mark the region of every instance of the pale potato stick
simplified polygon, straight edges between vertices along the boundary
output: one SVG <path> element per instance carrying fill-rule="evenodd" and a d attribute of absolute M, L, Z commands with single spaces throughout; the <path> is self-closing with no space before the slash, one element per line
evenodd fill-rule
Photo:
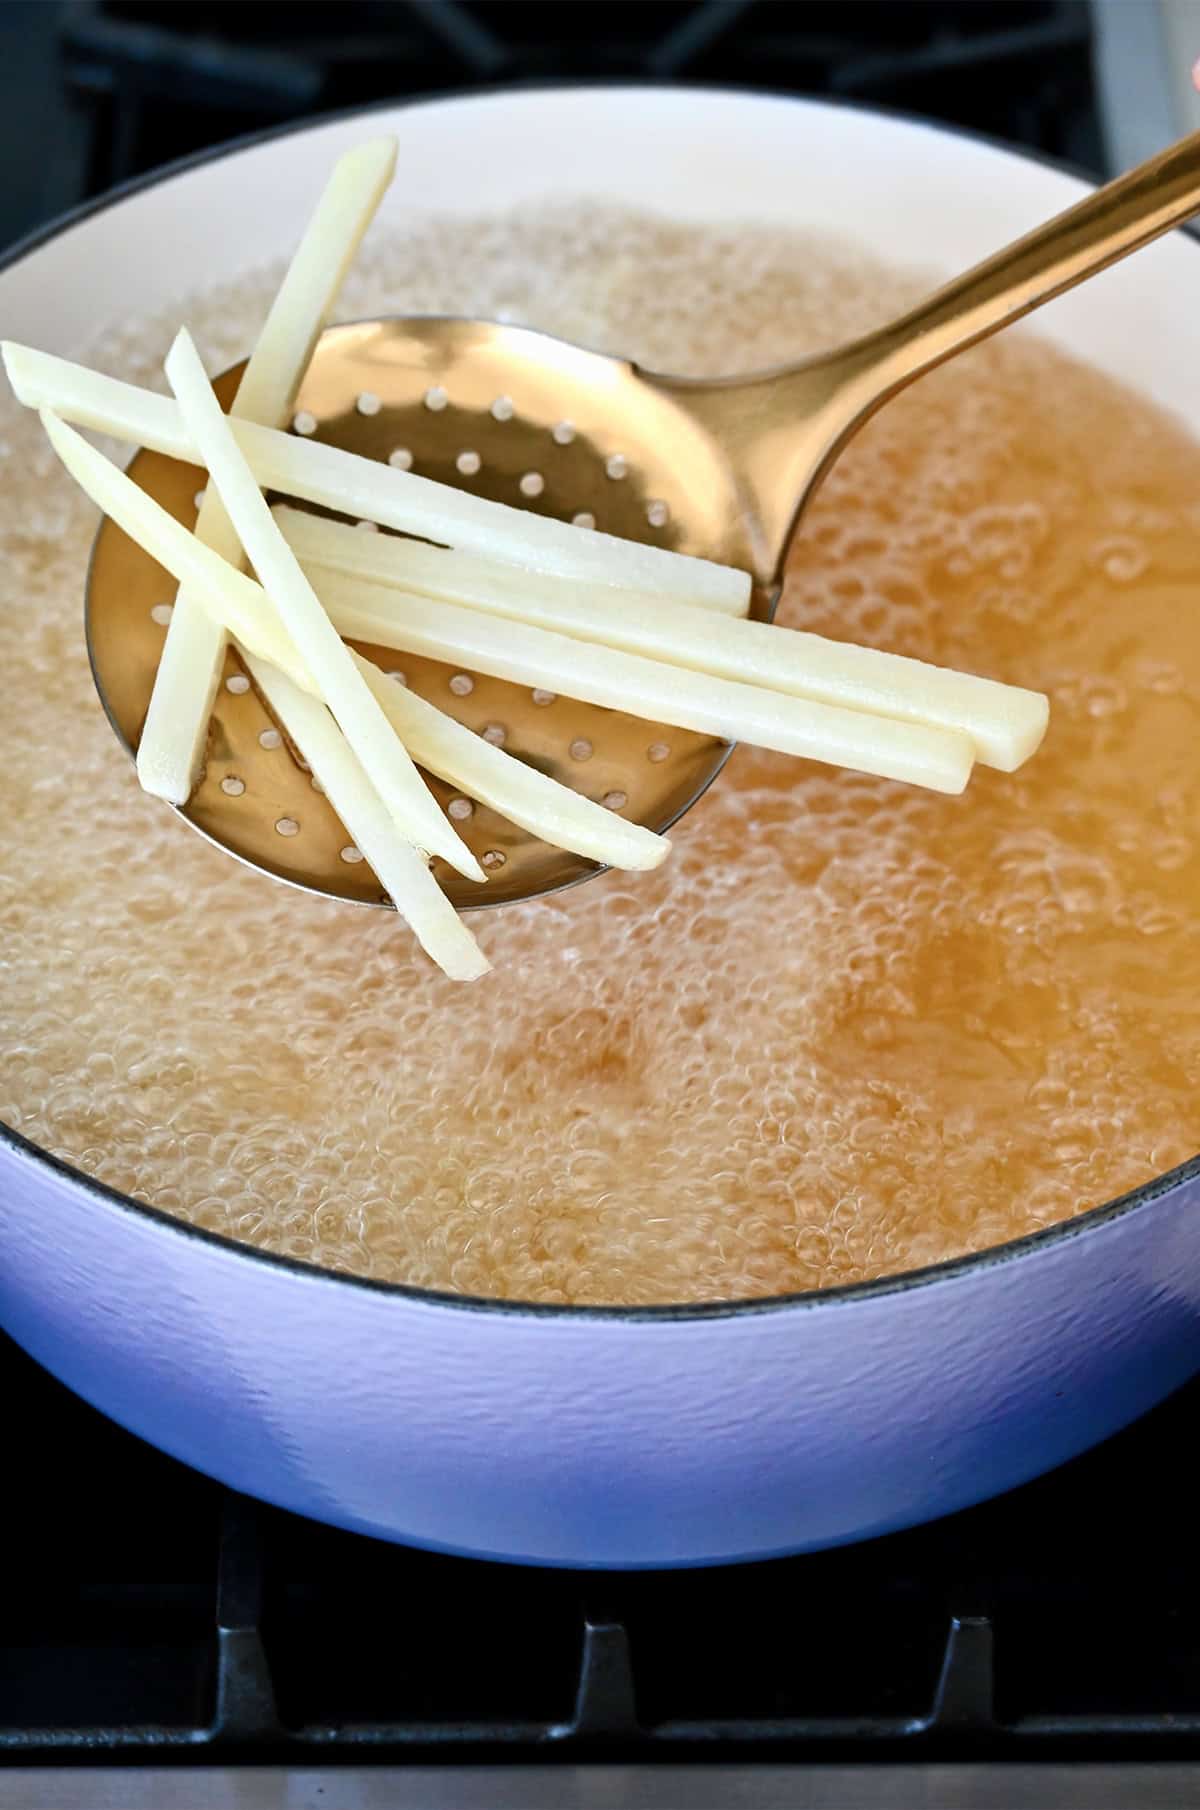
<path fill-rule="evenodd" d="M 429 954 L 455 979 L 472 979 L 487 971 L 488 965 L 418 854 L 399 833 L 324 705 L 276 666 L 250 652 L 252 642 L 293 663 L 304 685 L 312 683 L 274 619 L 262 588 L 201 543 L 96 450 L 48 411 L 41 411 L 47 433 L 64 464 L 93 500 L 193 591 L 218 621 L 247 642 L 239 648 L 256 681 L 316 772 L 348 832 Z"/>
<path fill-rule="evenodd" d="M 338 159 L 285 276 L 241 378 L 232 406 L 233 414 L 274 426 L 283 423 L 349 265 L 392 177 L 396 158 L 396 140 L 383 138 L 360 146 Z M 225 634 L 185 587 L 177 595 L 136 757 L 140 782 L 147 791 L 181 805 L 190 794 L 202 764 L 209 722 L 224 660 Z M 196 536 L 236 566 L 242 551 L 214 487 L 205 494 L 196 523 Z"/>
<path fill-rule="evenodd" d="M 971 741 L 959 732 L 869 715 L 703 674 L 459 606 L 314 568 L 324 606 L 339 632 L 348 637 L 431 657 L 527 686 L 540 687 L 629 714 L 950 793 L 963 791 L 974 761 Z"/>
<path fill-rule="evenodd" d="M 12 341 L 0 342 L 0 351 L 14 396 L 22 404 L 37 411 L 47 409 L 72 424 L 185 461 L 196 459 L 173 398 L 147 391 L 54 355 Z"/>
<path fill-rule="evenodd" d="M 235 440 L 188 333 L 182 329 L 165 361 L 166 373 L 206 467 L 240 541 L 298 654 L 403 835 L 419 848 L 443 857 L 464 876 L 485 882 L 486 874 L 435 802 L 290 551 Z"/>
<path fill-rule="evenodd" d="M 523 624 L 505 624 L 480 612 L 386 591 L 374 583 L 330 575 L 325 579 L 326 604 L 340 633 L 470 664 L 532 686 L 542 685 L 657 721 L 674 720 L 708 733 L 752 741 L 949 791 L 961 791 L 970 771 L 970 745 L 966 738 L 795 700 L 755 688 L 700 676 L 618 651 L 591 647 L 583 658 L 579 642 Z M 65 464 L 90 496 L 179 578 L 186 574 L 209 606 L 233 625 L 234 612 L 247 645 L 286 665 L 297 684 L 310 688 L 315 682 L 270 617 L 261 587 L 204 547 L 104 457 L 48 411 L 42 411 L 47 432 Z M 862 758 L 864 736 L 872 752 L 869 761 Z M 136 518 L 124 505 L 134 503 Z"/>
<path fill-rule="evenodd" d="M 427 768 L 546 841 L 618 868 L 649 869 L 659 864 L 669 850 L 666 840 L 582 797 L 494 747 L 420 699 L 407 693 L 356 653 L 353 657 L 400 738 Z M 248 662 L 257 653 L 259 662 L 287 668 L 294 688 L 317 694 L 319 689 L 293 647 L 260 585 L 207 548 L 85 440 L 47 411 L 42 412 L 47 431 L 63 463 L 91 498 L 178 579 L 185 574 L 196 598 L 217 625 L 235 636 Z"/>
<path fill-rule="evenodd" d="M 298 688 L 276 668 L 247 652 L 243 654 L 255 683 L 317 777 L 342 824 L 426 952 L 453 980 L 474 980 L 489 971 L 490 964 L 415 849 L 400 835 L 389 813 L 324 703 Z"/>
<path fill-rule="evenodd" d="M 750 575 L 729 567 L 580 528 L 474 496 L 323 443 L 303 439 L 246 421 L 236 421 L 232 430 L 260 487 L 532 570 L 677 600 L 737 616 L 746 615 L 751 591 Z M 173 401 L 10 341 L 0 345 L 13 393 L 29 406 L 49 406 L 67 420 L 182 460 L 203 463 Z"/>
<path fill-rule="evenodd" d="M 625 819 L 494 746 L 388 676 L 357 652 L 354 657 L 385 711 L 413 755 L 425 768 L 543 841 L 619 869 L 646 871 L 659 866 L 671 849 L 667 839 Z"/>
<path fill-rule="evenodd" d="M 135 757 L 139 781 L 144 791 L 181 806 L 191 795 L 203 764 L 209 726 L 225 660 L 227 638 L 188 588 L 181 588 L 175 593 L 173 609 Z M 212 514 L 218 506 L 214 500 L 212 509 L 205 503 L 195 526 L 202 541 L 228 559 L 236 555 Z"/>
<path fill-rule="evenodd" d="M 187 530 L 115 465 L 47 408 L 39 412 L 48 437 L 64 466 L 93 502 L 176 579 L 202 599 L 211 614 L 251 650 L 276 663 L 300 686 L 313 691 L 316 685 L 281 628 L 261 587 Z"/>
<path fill-rule="evenodd" d="M 330 444 L 281 435 L 268 441 L 265 430 L 245 433 L 243 444 L 263 487 L 525 569 L 661 596 L 673 596 L 711 610 L 745 616 L 752 588 L 749 573 L 698 558 L 644 545 L 521 510 L 353 454 Z"/>
<path fill-rule="evenodd" d="M 367 141 L 338 158 L 270 309 L 259 340 L 243 374 L 231 412 L 238 417 L 271 426 L 287 411 L 359 246 L 395 173 L 398 141 L 389 136 Z"/>
<path fill-rule="evenodd" d="M 729 618 L 668 599 L 617 595 L 607 588 L 574 585 L 537 573 L 520 573 L 501 563 L 388 535 L 366 535 L 345 524 L 282 505 L 274 511 L 287 539 L 305 567 L 320 567 L 453 602 L 711 674 L 873 714 L 961 731 L 971 739 L 981 763 L 1013 772 L 1038 749 L 1048 721 L 1048 700 L 1041 694 L 912 659 L 769 624 Z"/>
<path fill-rule="evenodd" d="M 582 797 L 494 747 L 420 699 L 407 693 L 356 653 L 354 659 L 401 739 L 428 769 L 546 841 L 617 868 L 648 869 L 658 865 L 670 848 L 666 840 Z M 221 630 L 235 636 L 245 659 L 289 677 L 290 689 L 318 695 L 319 689 L 300 659 L 259 584 L 198 541 L 124 473 L 47 410 L 41 414 L 60 459 L 91 499 L 190 590 Z"/>

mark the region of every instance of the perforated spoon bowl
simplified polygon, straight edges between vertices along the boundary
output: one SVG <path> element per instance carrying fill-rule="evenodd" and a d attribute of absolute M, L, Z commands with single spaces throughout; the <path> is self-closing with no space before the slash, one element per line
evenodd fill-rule
<path fill-rule="evenodd" d="M 843 446 L 876 409 L 922 373 L 1150 241 L 1200 209 L 1200 134 L 1193 135 L 1088 198 L 944 288 L 890 326 L 799 365 L 746 378 L 694 381 L 661 375 L 521 327 L 448 319 L 379 320 L 333 327 L 322 337 L 296 400 L 292 429 L 488 497 L 621 536 L 744 567 L 754 576 L 753 614 L 771 617 L 788 542 L 805 504 Z M 656 830 L 665 830 L 700 796 L 728 758 L 730 744 L 367 645 L 362 651 L 453 715 L 555 777 Z M 231 657 L 212 723 L 206 774 L 181 814 L 226 850 L 284 880 L 344 899 L 385 903 L 372 875 L 346 846 L 346 835 Z M 94 548 L 87 595 L 89 645 L 97 687 L 118 736 L 134 749 L 153 685 L 171 589 L 158 566 L 106 522 Z M 430 785 L 491 877 L 483 889 L 437 865 L 446 892 L 461 908 L 502 903 L 555 890 L 600 871 L 596 864 L 538 841 L 432 779 Z M 130 467 L 137 480 L 185 522 L 193 519 L 204 472 L 144 451 Z M 217 383 L 224 402 L 231 399 L 239 369 Z"/>

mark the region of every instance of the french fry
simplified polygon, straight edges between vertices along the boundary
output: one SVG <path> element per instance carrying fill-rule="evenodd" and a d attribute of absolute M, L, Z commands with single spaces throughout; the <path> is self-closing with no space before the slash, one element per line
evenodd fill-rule
<path fill-rule="evenodd" d="M 244 371 L 231 409 L 234 415 L 276 426 L 284 421 L 347 270 L 395 170 L 396 142 L 388 137 L 359 146 L 338 160 L 270 309 L 261 334 Z M 186 802 L 202 764 L 208 726 L 225 656 L 226 636 L 185 585 L 177 595 L 137 753 L 138 777 L 146 790 L 179 805 Z M 231 563 L 240 560 L 240 546 L 214 488 L 205 495 L 196 524 L 197 537 Z"/>
<path fill-rule="evenodd" d="M 442 812 L 413 762 L 543 841 L 608 866 L 649 871 L 670 852 L 667 839 L 549 778 L 384 674 L 353 643 L 390 647 L 521 685 L 664 726 L 646 732 L 650 761 L 670 754 L 656 743 L 673 729 L 761 747 L 953 795 L 963 792 L 976 760 L 1011 773 L 1033 755 L 1047 730 L 1048 700 L 1041 694 L 872 649 L 748 619 L 753 582 L 746 572 L 529 513 L 415 474 L 283 430 L 348 267 L 396 167 L 394 139 L 363 145 L 335 165 L 225 415 L 186 328 L 180 330 L 165 363 L 171 398 L 8 341 L 0 349 L 14 395 L 38 413 L 59 459 L 92 500 L 179 583 L 136 759 L 143 788 L 183 806 L 200 770 L 217 687 L 231 641 L 354 844 L 345 859 L 364 858 L 427 954 L 454 980 L 479 979 L 490 965 L 429 869 L 434 855 L 478 883 L 488 875 L 449 819 L 471 816 L 466 804 Z M 83 438 L 68 421 L 208 470 L 194 534 Z M 269 492 L 395 532 L 364 537 L 347 524 L 266 499 Z"/>
<path fill-rule="evenodd" d="M 964 790 L 975 758 L 970 740 L 959 732 L 870 715 L 707 675 L 449 603 L 316 569 L 323 603 L 338 632 L 347 637 L 447 661 L 518 684 L 541 688 L 636 716 L 951 793 Z"/>
<path fill-rule="evenodd" d="M 225 628 L 253 652 L 279 666 L 297 685 L 316 692 L 316 684 L 279 624 L 260 585 L 193 534 L 93 446 L 48 409 L 39 412 L 47 436 L 66 469 L 94 503 L 177 580 L 200 598 L 216 626 Z"/>
<path fill-rule="evenodd" d="M 589 644 L 521 623 L 504 623 L 481 612 L 387 589 L 371 582 L 323 573 L 323 605 L 339 635 L 462 663 L 517 683 L 540 686 L 635 715 L 869 771 L 950 792 L 963 790 L 972 764 L 971 744 L 965 736 L 792 698 Z M 302 688 L 317 683 L 268 610 L 261 587 L 204 547 L 104 457 L 48 411 L 42 411 L 46 429 L 61 458 L 92 499 L 178 577 L 185 572 L 213 595 L 217 612 L 236 611 L 239 637 L 252 650 L 284 667 Z"/>
<path fill-rule="evenodd" d="M 188 427 L 239 540 L 296 651 L 402 834 L 417 848 L 441 856 L 466 877 L 483 882 L 487 876 L 438 807 L 290 551 L 239 448 L 187 331 L 182 329 L 164 366 Z"/>
<path fill-rule="evenodd" d="M 391 816 L 325 704 L 298 687 L 273 665 L 243 652 L 252 678 L 323 787 L 329 802 L 395 906 L 431 958 L 454 980 L 471 981 L 488 972 L 491 966 L 418 853 L 398 831 Z"/>
<path fill-rule="evenodd" d="M 671 848 L 666 838 L 625 819 L 494 746 L 388 676 L 357 652 L 354 657 L 384 710 L 413 755 L 425 768 L 543 841 L 621 870 L 648 870 L 659 866 Z"/>
<path fill-rule="evenodd" d="M 470 607 L 717 676 L 873 714 L 960 731 L 971 739 L 981 763 L 1013 772 L 1037 750 L 1048 722 L 1048 700 L 1041 694 L 877 650 L 759 622 L 733 619 L 669 599 L 616 595 L 605 587 L 574 585 L 537 573 L 519 573 L 500 563 L 390 535 L 364 535 L 348 525 L 281 504 L 274 512 L 290 545 L 306 567 L 326 569 Z"/>
<path fill-rule="evenodd" d="M 752 588 L 749 575 L 736 569 L 541 517 L 392 468 L 336 447 L 237 419 L 232 430 L 260 487 L 533 571 L 677 600 L 715 611 L 745 616 Z M 30 407 L 49 407 L 66 420 L 182 460 L 202 463 L 174 402 L 166 398 L 10 341 L 0 345 L 13 393 Z"/>
<path fill-rule="evenodd" d="M 547 842 L 616 868 L 640 870 L 657 866 L 670 849 L 666 839 L 625 820 L 489 744 L 423 700 L 407 693 L 357 653 L 354 659 L 404 745 L 429 770 Z M 319 698 L 319 687 L 287 636 L 260 585 L 203 544 L 80 435 L 43 410 L 45 428 L 63 464 L 93 501 L 191 592 L 222 632 L 233 636 L 252 671 L 263 665 L 287 678 L 291 688 Z"/>

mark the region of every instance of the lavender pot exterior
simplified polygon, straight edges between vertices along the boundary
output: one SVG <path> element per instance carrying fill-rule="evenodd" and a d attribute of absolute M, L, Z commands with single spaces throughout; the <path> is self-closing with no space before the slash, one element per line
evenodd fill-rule
<path fill-rule="evenodd" d="M 745 1559 L 845 1542 L 934 1517 L 1021 1482 L 1096 1442 L 1165 1396 L 1200 1364 L 1200 1179 L 1189 1174 L 1160 1193 L 1001 1254 L 889 1288 L 735 1312 L 640 1316 L 477 1307 L 366 1285 L 264 1259 L 131 1207 L 16 1145 L 0 1145 L 0 1321 L 36 1358 L 97 1407 L 163 1449 L 247 1493 L 320 1519 L 390 1539 L 495 1558 L 569 1566 L 670 1566 Z"/>
<path fill-rule="evenodd" d="M 890 1287 L 748 1310 L 647 1316 L 469 1307 L 276 1264 L 126 1204 L 0 1132 L 0 1324 L 78 1392 L 154 1443 L 247 1492 L 373 1534 L 485 1555 L 581 1566 L 665 1565 L 747 1558 L 850 1540 L 948 1511 L 1035 1475 L 1120 1427 L 1200 1368 L 1200 1178 L 1196 1165 L 1138 1197 L 1025 1245 Z M 917 260 L 948 277 L 1081 198 L 1087 185 L 1026 158 L 927 125 L 819 103 L 682 89 L 595 88 L 445 99 L 371 115 L 369 133 L 395 132 L 402 169 L 420 169 L 420 183 L 397 182 L 380 211 L 384 228 L 448 218 L 493 218 L 558 197 L 576 207 L 639 204 L 667 219 L 733 231 L 744 220 L 853 237 L 902 268 Z M 357 118 L 327 121 L 179 170 L 59 227 L 0 268 L 0 322 L 6 335 L 75 358 L 96 332 L 134 318 L 179 319 L 183 297 L 289 253 L 333 157 L 366 135 Z M 1200 420 L 1197 243 L 1176 233 L 1040 312 L 1037 332 L 1164 406 Z M 562 331 L 546 296 L 533 323 Z"/>

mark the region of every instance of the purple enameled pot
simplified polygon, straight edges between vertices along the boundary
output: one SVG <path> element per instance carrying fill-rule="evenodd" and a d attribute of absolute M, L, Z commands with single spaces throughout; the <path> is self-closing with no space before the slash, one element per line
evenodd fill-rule
<path fill-rule="evenodd" d="M 488 1557 L 571 1566 L 671 1566 L 756 1558 L 854 1540 L 948 1512 L 1055 1466 L 1150 1408 L 1200 1366 L 1200 1163 L 1054 1230 L 966 1261 L 848 1291 L 709 1309 L 592 1310 L 495 1304 L 355 1281 L 256 1253 L 113 1194 L 7 1132 L 0 1135 L 0 1323 L 38 1359 L 98 1408 L 170 1453 L 250 1494 L 327 1521 L 399 1541 Z M 584 89 L 457 99 L 373 114 L 369 129 L 394 131 L 419 184 L 396 183 L 383 216 L 467 214 L 558 196 L 632 199 L 675 218 L 731 226 L 746 218 L 843 231 L 847 220 L 884 257 L 962 268 L 1076 199 L 1084 186 L 1064 173 L 976 141 L 927 126 L 821 105 L 701 91 Z M 363 133 L 362 120 L 338 120 L 195 163 L 44 234 L 0 271 L 0 331 L 68 355 L 122 314 L 146 312 L 290 248 L 329 160 Z M 1038 329 L 1170 406 L 1200 412 L 1200 251 L 1176 234 L 1041 313 Z M 171 258 L 149 255 L 166 232 Z"/>

